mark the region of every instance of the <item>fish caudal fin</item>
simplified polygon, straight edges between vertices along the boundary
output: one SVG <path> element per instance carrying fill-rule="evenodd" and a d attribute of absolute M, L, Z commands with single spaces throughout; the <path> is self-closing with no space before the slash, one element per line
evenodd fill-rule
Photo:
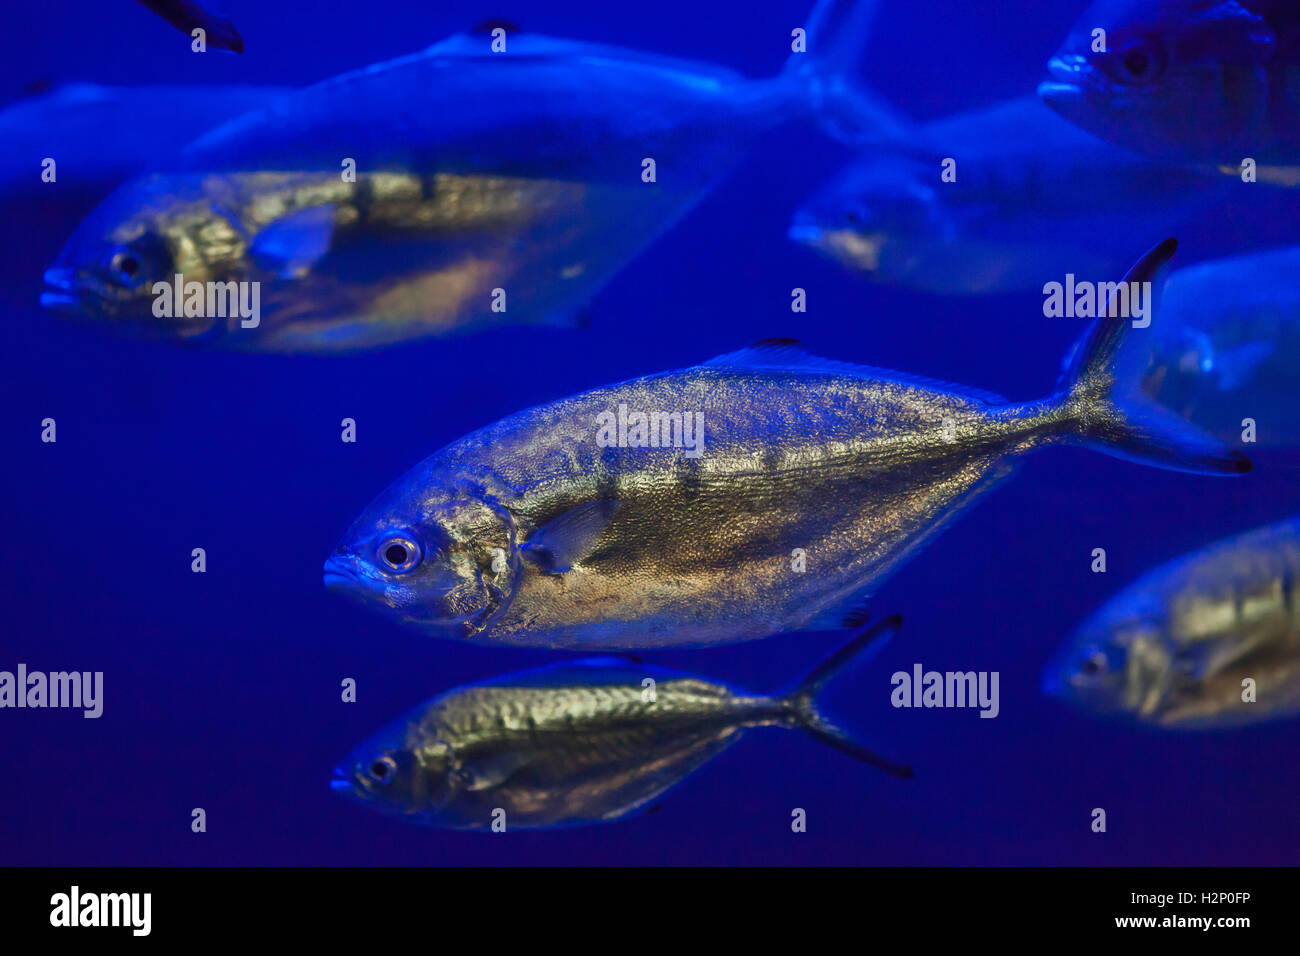
<path fill-rule="evenodd" d="M 869 652 L 874 655 L 902 624 L 902 616 L 894 615 L 862 630 L 819 664 L 789 692 L 782 697 L 794 726 L 827 745 L 853 758 L 899 778 L 913 777 L 912 769 L 889 760 L 864 746 L 826 718 L 818 709 L 817 698 L 826 683 L 852 661 Z"/>
<path fill-rule="evenodd" d="M 1062 379 L 1060 409 L 1066 416 L 1065 432 L 1110 455 L 1173 470 L 1207 474 L 1238 474 L 1251 471 L 1251 460 L 1140 393 L 1140 369 L 1133 363 L 1146 358 L 1143 350 L 1120 351 L 1129 336 L 1150 334 L 1167 266 L 1178 245 L 1175 239 L 1168 239 L 1151 249 L 1129 270 L 1075 350 Z M 1124 303 L 1143 292 L 1148 291 L 1146 314 L 1137 322 L 1116 298 L 1122 295 Z"/>
<path fill-rule="evenodd" d="M 829 136 L 851 145 L 900 144 L 915 142 L 917 128 L 882 98 L 863 85 L 855 78 L 879 0 L 818 0 L 809 16 L 802 39 L 792 38 L 792 50 L 780 80 L 794 85 L 793 96 L 802 104 L 807 104 Z"/>

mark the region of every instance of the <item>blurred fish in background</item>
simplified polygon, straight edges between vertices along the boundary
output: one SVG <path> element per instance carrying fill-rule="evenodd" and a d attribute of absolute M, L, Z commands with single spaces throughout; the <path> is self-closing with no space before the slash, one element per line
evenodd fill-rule
<path fill-rule="evenodd" d="M 689 210 L 734 166 L 759 134 L 791 119 L 814 118 L 832 135 L 861 142 L 887 136 L 891 116 L 852 80 L 875 3 L 822 0 L 809 20 L 807 52 L 794 52 L 779 77 L 756 82 L 724 69 L 595 44 L 524 35 L 459 35 L 419 53 L 342 75 L 291 95 L 209 133 L 187 149 L 177 169 L 144 177 L 125 186 L 81 226 L 47 274 L 45 305 L 64 313 L 151 335 L 238 349 L 295 352 L 345 351 L 511 323 L 574 325 L 586 300 L 626 262 Z M 153 286 L 179 274 L 189 283 L 259 282 L 261 317 L 255 328 L 221 317 L 155 315 Z"/>
<path fill-rule="evenodd" d="M 646 810 L 652 801 L 740 739 L 751 728 L 767 726 L 801 730 L 838 751 L 896 777 L 911 777 L 912 771 L 867 749 L 823 715 L 816 702 L 824 685 L 854 659 L 876 649 L 897 630 L 902 618 L 890 617 L 858 633 L 788 691 L 766 696 L 689 674 L 652 667 L 624 658 L 597 658 L 561 663 L 456 688 L 414 709 L 358 747 L 334 772 L 331 788 L 372 808 L 416 823 L 458 829 L 518 829 L 574 826 L 622 819 Z"/>
<path fill-rule="evenodd" d="M 1091 712 L 1169 728 L 1228 727 L 1290 717 L 1300 711 L 1300 537 L 1300 516 L 1214 544 L 1149 572 L 1090 616 L 1045 675 L 1044 690 Z"/>
<path fill-rule="evenodd" d="M 1099 279 L 1120 275 L 1129 263 L 1119 237 L 1135 234 L 1175 234 L 1193 261 L 1300 239 L 1300 200 L 1283 190 L 1248 190 L 1224 177 L 1157 161 L 1104 142 L 1063 120 L 1032 96 L 920 125 L 907 149 L 872 149 L 820 190 L 795 215 L 789 235 L 876 282 L 922 292 L 956 296 L 1037 291 L 1068 273 Z M 945 158 L 955 159 L 956 180 L 941 182 L 941 164 Z"/>
<path fill-rule="evenodd" d="M 1294 447 L 1300 443 L 1300 288 L 1300 246 L 1211 261 L 1172 272 L 1154 314 L 1149 336 L 1134 335 L 1132 346 L 1149 352 L 1148 366 L 1142 374 L 1142 389 L 1152 398 L 1224 441 L 1239 442 L 1248 419 L 1253 423 L 1254 440 L 1261 447 Z"/>
<path fill-rule="evenodd" d="M 1300 182 L 1300 99 L 1295 82 L 1300 66 L 1300 6 L 1291 0 L 1098 0 L 1079 19 L 1048 66 L 1050 78 L 1038 87 L 1043 101 L 1066 119 L 1110 142 L 1164 160 L 1220 168 L 1237 176 L 1245 158 L 1256 160 L 1260 179 L 1294 185 Z"/>
<path fill-rule="evenodd" d="M 166 143 L 179 147 L 223 122 L 264 106 L 290 91 L 288 87 L 238 86 L 108 86 L 89 83 L 69 83 L 14 101 L 0 111 L 0 139 L 6 146 L 0 157 L 0 203 L 39 200 L 44 217 L 57 214 L 58 209 L 93 207 L 124 181 L 168 162 Z M 56 161 L 57 178 L 52 182 L 42 181 L 42 164 L 47 158 Z"/>

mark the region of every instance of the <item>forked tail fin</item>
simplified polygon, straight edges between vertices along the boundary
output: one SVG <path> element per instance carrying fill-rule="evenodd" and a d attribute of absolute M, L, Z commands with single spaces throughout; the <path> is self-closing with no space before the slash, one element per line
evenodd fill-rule
<path fill-rule="evenodd" d="M 900 628 L 902 617 L 894 615 L 862 630 L 821 662 L 790 691 L 782 697 L 795 726 L 834 749 L 896 777 L 909 778 L 913 776 L 912 769 L 889 760 L 864 746 L 826 718 L 818 708 L 817 699 L 826 683 L 847 665 L 867 652 L 874 654 Z"/>
<path fill-rule="evenodd" d="M 817 0 L 804 28 L 804 49 L 792 51 L 780 79 L 795 85 L 793 96 L 807 103 L 828 135 L 854 146 L 877 144 L 914 145 L 918 135 L 916 126 L 856 78 L 879 0 Z"/>

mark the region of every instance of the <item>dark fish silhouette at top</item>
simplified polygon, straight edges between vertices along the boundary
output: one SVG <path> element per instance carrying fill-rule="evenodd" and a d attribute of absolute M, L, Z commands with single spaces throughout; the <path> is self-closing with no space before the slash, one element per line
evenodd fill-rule
<path fill-rule="evenodd" d="M 207 46 L 239 53 L 244 53 L 244 45 L 241 35 L 229 19 L 213 12 L 194 0 L 137 0 L 142 4 L 182 32 L 190 35 L 195 28 L 202 28 L 206 33 L 205 41 Z"/>

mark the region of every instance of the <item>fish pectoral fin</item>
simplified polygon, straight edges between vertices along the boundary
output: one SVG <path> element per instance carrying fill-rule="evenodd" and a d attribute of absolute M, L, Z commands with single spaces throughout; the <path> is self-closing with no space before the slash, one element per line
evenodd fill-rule
<path fill-rule="evenodd" d="M 603 533 L 623 503 L 616 499 L 602 499 L 578 506 L 560 515 L 537 530 L 521 547 L 521 553 L 545 573 L 564 574 L 591 553 Z"/>
<path fill-rule="evenodd" d="M 527 756 L 519 752 L 507 752 L 484 758 L 462 766 L 458 772 L 470 792 L 490 789 L 505 783 L 517 772 L 529 762 Z"/>
<path fill-rule="evenodd" d="M 336 206 L 332 203 L 305 208 L 273 222 L 257 233 L 249 249 L 250 256 L 259 267 L 282 278 L 300 277 L 312 268 L 331 248 L 335 224 Z"/>

